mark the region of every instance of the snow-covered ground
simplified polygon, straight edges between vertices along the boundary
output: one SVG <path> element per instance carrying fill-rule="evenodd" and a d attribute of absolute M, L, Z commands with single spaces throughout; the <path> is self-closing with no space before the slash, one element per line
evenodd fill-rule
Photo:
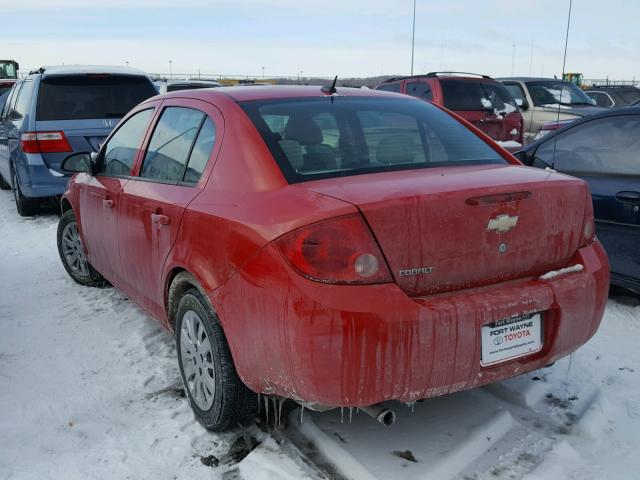
<path fill-rule="evenodd" d="M 334 412 L 315 414 L 291 412 L 288 430 L 266 430 L 257 425 L 225 434 L 206 433 L 194 420 L 187 402 L 173 386 L 179 377 L 172 338 L 116 290 L 84 288 L 71 281 L 60 264 L 55 246 L 56 214 L 24 219 L 17 216 L 10 192 L 0 192 L 0 466 L 0 479 L 235 479 L 256 480 L 348 478 L 413 479 L 538 479 L 625 480 L 640 477 L 640 381 L 640 305 L 637 300 L 620 296 L 610 300 L 602 327 L 595 337 L 572 357 L 535 373 L 485 388 L 417 403 L 414 410 L 397 404 L 398 420 L 392 427 L 382 427 L 362 413 Z M 238 463 L 247 442 L 261 444 Z M 322 470 L 302 461 L 298 447 Z"/>

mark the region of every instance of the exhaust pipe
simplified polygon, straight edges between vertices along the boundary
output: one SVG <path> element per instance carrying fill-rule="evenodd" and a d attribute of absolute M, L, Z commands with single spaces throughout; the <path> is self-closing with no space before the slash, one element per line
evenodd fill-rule
<path fill-rule="evenodd" d="M 394 423 L 396 419 L 396 415 L 394 411 L 387 408 L 381 403 L 365 407 L 360 407 L 360 409 L 367 414 L 380 423 L 386 426 L 390 426 Z"/>

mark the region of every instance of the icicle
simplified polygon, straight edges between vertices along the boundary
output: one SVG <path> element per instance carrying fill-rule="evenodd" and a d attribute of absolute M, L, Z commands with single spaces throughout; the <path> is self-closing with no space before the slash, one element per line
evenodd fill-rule
<path fill-rule="evenodd" d="M 269 398 L 265 396 L 264 399 L 265 407 L 266 421 L 266 425 L 268 428 L 269 424 Z"/>
<path fill-rule="evenodd" d="M 286 400 L 285 398 L 282 398 L 278 399 L 278 404 L 277 423 L 278 427 L 281 427 L 281 418 L 283 406 Z"/>
<path fill-rule="evenodd" d="M 300 422 L 301 425 L 303 420 L 304 408 L 305 408 L 304 405 L 301 405 Z"/>
<path fill-rule="evenodd" d="M 412 402 L 407 402 L 405 405 L 410 408 L 412 413 L 414 413 L 414 412 L 416 401 L 410 401 Z"/>
<path fill-rule="evenodd" d="M 349 423 L 353 422 L 352 421 L 353 407 L 349 407 Z"/>
<path fill-rule="evenodd" d="M 340 409 L 341 417 L 341 424 L 345 423 L 344 422 L 344 409 L 341 405 Z"/>
<path fill-rule="evenodd" d="M 261 404 L 262 398 L 261 400 L 261 395 L 262 394 L 258 393 L 258 414 L 260 414 L 261 410 Z"/>

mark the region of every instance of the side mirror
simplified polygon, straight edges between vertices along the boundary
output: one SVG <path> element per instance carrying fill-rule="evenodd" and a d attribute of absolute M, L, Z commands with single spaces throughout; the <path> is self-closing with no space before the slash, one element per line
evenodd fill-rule
<path fill-rule="evenodd" d="M 519 108 L 524 111 L 529 109 L 529 105 L 527 100 L 523 98 L 516 98 L 515 101 Z"/>
<path fill-rule="evenodd" d="M 527 155 L 525 151 L 523 150 L 519 150 L 521 151 L 514 152 L 513 155 L 514 156 L 524 164 L 526 165 L 530 165 L 530 163 Z"/>
<path fill-rule="evenodd" d="M 95 159 L 94 155 L 87 152 L 80 153 L 76 153 L 69 156 L 64 159 L 61 165 L 61 169 L 66 172 L 74 173 L 79 172 L 89 173 L 93 173 L 93 167 L 95 163 Z"/>

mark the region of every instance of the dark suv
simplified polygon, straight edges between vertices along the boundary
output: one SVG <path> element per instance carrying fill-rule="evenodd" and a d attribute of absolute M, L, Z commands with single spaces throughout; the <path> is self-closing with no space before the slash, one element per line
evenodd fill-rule
<path fill-rule="evenodd" d="M 375 89 L 402 93 L 426 100 L 451 110 L 481 130 L 497 142 L 510 149 L 517 149 L 522 146 L 523 130 L 523 119 L 515 100 L 503 85 L 489 76 L 455 72 L 434 72 L 423 75 L 390 78 L 379 85 Z"/>
<path fill-rule="evenodd" d="M 150 78 L 142 71 L 124 67 L 80 66 L 57 66 L 41 68 L 31 72 L 26 78 L 19 80 L 12 89 L 0 113 L 0 188 L 13 188 L 18 214 L 26 216 L 38 213 L 42 198 L 60 195 L 64 192 L 69 176 L 59 168 L 62 160 L 73 152 L 97 152 L 101 144 L 123 116 L 133 107 L 142 101 L 156 94 L 156 90 Z"/>

